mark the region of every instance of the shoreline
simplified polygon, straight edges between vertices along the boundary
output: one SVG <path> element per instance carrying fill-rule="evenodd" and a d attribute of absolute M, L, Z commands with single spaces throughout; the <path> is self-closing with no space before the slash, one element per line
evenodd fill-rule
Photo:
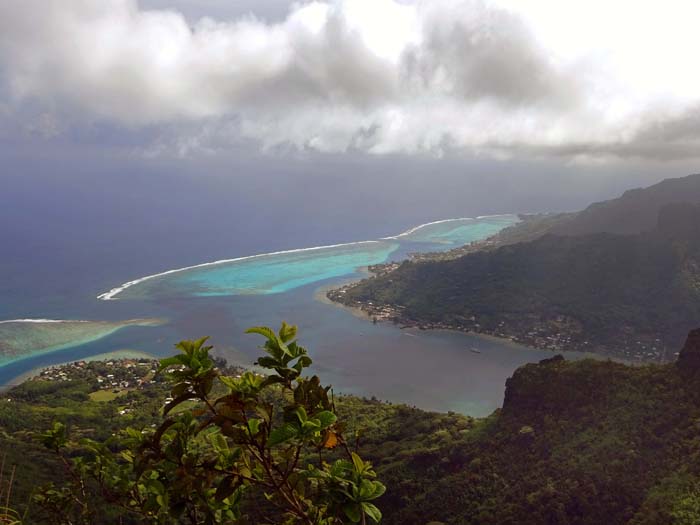
<path fill-rule="evenodd" d="M 362 276 L 346 279 L 342 281 L 327 284 L 319 287 L 314 290 L 313 295 L 314 300 L 326 305 L 342 309 L 350 312 L 353 316 L 367 320 L 368 314 L 362 308 L 344 304 L 334 301 L 328 297 L 328 292 L 338 289 L 340 287 L 351 285 L 361 280 L 372 276 L 373 274 L 368 266 L 358 267 L 357 270 Z"/>
<path fill-rule="evenodd" d="M 552 357 L 556 355 L 562 355 L 566 358 L 605 360 L 621 363 L 630 366 L 642 366 L 656 363 L 650 362 L 629 360 L 619 356 L 585 351 L 544 348 L 529 345 L 515 340 L 508 336 L 504 337 L 492 334 L 460 329 L 455 327 L 433 326 L 429 323 L 418 325 L 405 324 L 397 320 L 394 324 L 397 330 L 421 332 L 441 332 L 466 335 L 500 345 L 550 353 Z M 360 306 L 353 306 L 334 301 L 327 297 L 324 299 L 316 298 L 325 304 L 331 304 L 348 312 L 357 317 L 369 322 L 373 322 L 372 314 Z M 387 324 L 388 319 L 377 319 L 377 323 Z M 332 289 L 329 285 L 323 288 Z M 418 337 L 416 333 L 411 335 Z M 320 287 L 317 292 L 321 291 Z"/>
<path fill-rule="evenodd" d="M 0 368 L 11 365 L 23 360 L 69 349 L 98 341 L 111 335 L 125 328 L 136 326 L 144 327 L 159 326 L 167 323 L 167 320 L 162 318 L 135 318 L 116 322 L 108 321 L 72 320 L 30 320 L 26 319 L 18 320 L 8 320 L 3 323 L 46 324 L 58 325 L 66 323 L 91 323 L 111 325 L 111 327 L 98 335 L 46 347 L 34 351 L 30 351 L 17 355 L 11 357 L 0 354 Z"/>
<path fill-rule="evenodd" d="M 548 351 L 553 353 L 556 351 L 534 347 L 517 342 L 510 338 L 489 334 L 457 329 L 458 328 L 434 327 L 423 327 L 407 325 L 397 321 L 394 325 L 400 330 L 411 330 L 422 331 L 458 333 L 473 336 L 484 340 L 516 347 L 524 347 L 533 350 Z M 369 322 L 373 322 L 373 315 L 361 306 L 348 305 L 331 299 L 327 296 L 327 292 L 339 289 L 339 287 L 351 285 L 359 281 L 355 279 L 349 279 L 344 282 L 325 285 L 318 288 L 314 291 L 314 299 L 320 302 L 346 311 L 352 315 Z M 367 267 L 363 267 L 362 272 L 372 276 L 372 274 Z M 377 320 L 377 323 L 382 322 L 386 324 L 387 319 Z M 577 354 L 586 354 L 583 352 L 574 352 Z M 575 353 L 570 350 L 565 353 Z M 597 355 L 592 353 L 591 356 Z"/>

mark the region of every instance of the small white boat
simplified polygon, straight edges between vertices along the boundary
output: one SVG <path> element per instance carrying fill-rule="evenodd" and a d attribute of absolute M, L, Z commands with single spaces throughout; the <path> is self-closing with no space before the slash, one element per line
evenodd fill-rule
<path fill-rule="evenodd" d="M 469 349 L 471 350 L 470 351 L 474 353 L 480 354 L 481 352 L 482 351 L 474 347 L 473 347 Z"/>

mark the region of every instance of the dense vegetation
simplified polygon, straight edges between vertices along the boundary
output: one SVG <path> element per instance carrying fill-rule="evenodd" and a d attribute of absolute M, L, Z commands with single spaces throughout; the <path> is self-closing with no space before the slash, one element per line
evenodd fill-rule
<path fill-rule="evenodd" d="M 304 377 L 302 373 L 312 362 L 305 348 L 296 342 L 296 327 L 283 323 L 278 332 L 264 326 L 247 330 L 265 337 L 264 353 L 256 362 L 267 374 L 246 371 L 233 375 L 219 369 L 205 337 L 195 341 L 182 341 L 175 346 L 182 352 L 160 362 L 159 371 L 170 383 L 170 397 L 165 399 L 162 420 L 148 427 L 129 427 L 107 439 L 72 439 L 65 423 L 58 421 L 39 436 L 43 445 L 55 453 L 66 475 L 66 482 L 40 490 L 32 499 L 53 523 L 90 525 L 100 522 L 167 524 L 174 523 L 208 524 L 221 523 L 283 523 L 287 525 L 335 525 L 380 522 L 382 513 L 372 502 L 386 491 L 371 466 L 343 436 L 343 424 L 338 421 L 330 388 L 322 386 L 317 376 Z M 74 378 L 59 372 L 56 382 L 72 383 Z M 132 383 L 115 381 L 116 374 L 109 375 L 115 385 Z"/>
<path fill-rule="evenodd" d="M 531 242 L 508 245 L 495 250 L 484 250 L 449 261 L 405 262 L 394 271 L 369 279 L 348 288 L 340 299 L 347 304 L 391 305 L 401 307 L 399 322 L 448 325 L 474 331 L 509 336 L 531 345 L 558 349 L 581 350 L 656 361 L 672 359 L 688 330 L 695 326 L 700 316 L 700 213 L 697 206 L 676 204 L 660 209 L 657 228 L 652 232 L 629 235 L 603 233 L 575 236 L 545 235 Z"/>
<path fill-rule="evenodd" d="M 375 501 L 384 514 L 383 523 L 391 525 L 424 525 L 432 521 L 448 524 L 667 524 L 688 525 L 700 522 L 700 330 L 691 334 L 677 364 L 631 367 L 611 362 L 591 361 L 567 362 L 558 357 L 520 368 L 507 383 L 504 407 L 486 419 L 476 420 L 461 415 L 428 413 L 412 408 L 352 397 L 336 397 L 334 411 L 345 426 L 343 433 L 373 465 L 389 490 Z M 6 394 L 11 401 L 0 404 L 0 426 L 4 428 L 2 446 L 7 466 L 17 465 L 13 500 L 19 509 L 38 484 L 51 480 L 64 484 L 66 472 L 57 458 L 28 436 L 31 431 L 42 430 L 54 418 L 70 424 L 70 435 L 93 436 L 109 434 L 128 425 L 148 429 L 162 421 L 160 412 L 171 385 L 156 381 L 114 400 L 93 401 L 95 384 L 87 373 L 83 379 L 53 383 L 32 380 Z M 53 523 L 57 519 L 42 513 L 35 503 L 27 519 L 27 523 Z M 115 523 L 107 505 L 104 512 L 95 517 L 95 523 Z M 132 412 L 119 415 L 128 402 L 129 398 Z M 328 450 L 329 464 L 337 458 Z"/>
<path fill-rule="evenodd" d="M 587 361 L 572 363 L 557 358 L 520 368 L 509 382 L 503 410 L 447 443 L 436 443 L 427 451 L 407 458 L 401 465 L 380 473 L 391 487 L 402 479 L 422 479 L 421 488 L 406 495 L 396 512 L 385 511 L 394 523 L 425 523 L 432 519 L 454 524 L 546 523 L 551 524 L 688 524 L 700 522 L 700 394 L 697 376 L 691 378 L 673 365 L 652 365 L 635 368 L 609 362 Z"/>

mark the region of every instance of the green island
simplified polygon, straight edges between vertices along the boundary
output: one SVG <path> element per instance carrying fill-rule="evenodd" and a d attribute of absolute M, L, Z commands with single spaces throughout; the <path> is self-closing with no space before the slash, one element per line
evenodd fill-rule
<path fill-rule="evenodd" d="M 364 311 L 374 321 L 390 321 L 408 327 L 451 329 L 497 336 L 540 349 L 592 352 L 631 361 L 652 362 L 672 361 L 686 334 L 700 319 L 700 174 L 668 180 L 648 188 L 628 191 L 618 199 L 597 203 L 578 213 L 521 216 L 521 222 L 486 240 L 440 254 L 415 255 L 404 262 L 372 267 L 373 277 L 326 292 L 329 299 Z"/>

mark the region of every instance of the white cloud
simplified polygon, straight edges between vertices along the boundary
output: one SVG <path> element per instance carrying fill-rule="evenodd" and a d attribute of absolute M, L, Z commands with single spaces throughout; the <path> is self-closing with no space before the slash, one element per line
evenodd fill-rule
<path fill-rule="evenodd" d="M 344 0 L 295 4 L 281 23 L 268 23 L 250 16 L 228 21 L 203 18 L 192 25 L 176 11 L 144 9 L 134 0 L 3 0 L 0 11 L 0 104 L 20 111 L 23 105 L 42 106 L 41 115 L 52 133 L 63 128 L 59 120 L 77 123 L 104 120 L 130 128 L 161 125 L 177 143 L 207 148 L 242 139 L 256 139 L 264 148 L 286 145 L 323 151 L 416 152 L 461 149 L 504 156 L 516 152 L 575 157 L 626 156 L 657 157 L 700 156 L 697 110 L 700 105 L 700 74 L 693 64 L 697 38 L 693 26 L 700 10 L 693 3 L 670 0 L 660 8 L 622 0 L 613 3 L 596 0 L 578 3 L 529 0 L 490 2 L 475 0 Z"/>

